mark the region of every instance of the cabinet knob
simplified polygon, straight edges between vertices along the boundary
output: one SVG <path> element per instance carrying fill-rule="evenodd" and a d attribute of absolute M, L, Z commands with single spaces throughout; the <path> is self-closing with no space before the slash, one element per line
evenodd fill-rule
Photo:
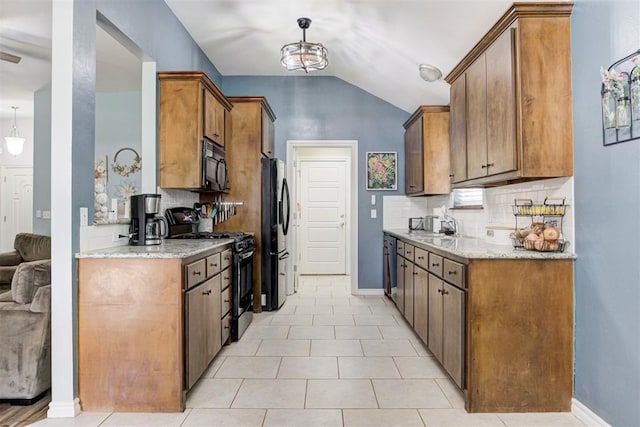
<path fill-rule="evenodd" d="M 488 167 L 488 165 L 484 164 L 480 166 L 482 167 L 480 168 L 484 168 L 483 169 Z"/>
<path fill-rule="evenodd" d="M 449 292 L 443 289 L 442 291 L 442 295 L 447 295 Z"/>
<path fill-rule="evenodd" d="M 411 273 L 414 275 L 418 275 L 420 273 L 416 272 Z"/>
<path fill-rule="evenodd" d="M 457 271 L 448 271 L 448 274 L 451 275 L 456 275 L 457 273 Z"/>
<path fill-rule="evenodd" d="M 228 326 L 224 326 L 224 329 L 227 329 L 231 328 L 227 325 Z"/>
<path fill-rule="evenodd" d="M 432 265 L 431 263 L 432 267 L 437 267 L 441 264 L 437 263 L 432 263 Z"/>
<path fill-rule="evenodd" d="M 206 291 L 203 291 L 203 295 L 210 295 L 212 291 L 210 289 Z"/>
<path fill-rule="evenodd" d="M 411 254 L 412 252 L 411 251 L 407 251 L 407 254 Z"/>
<path fill-rule="evenodd" d="M 494 163 L 489 163 L 486 165 L 488 169 L 488 167 L 493 167 L 494 165 Z"/>
<path fill-rule="evenodd" d="M 193 271 L 193 275 L 200 275 L 202 274 L 201 271 Z"/>
<path fill-rule="evenodd" d="M 218 267 L 218 264 L 210 264 L 211 267 Z"/>
<path fill-rule="evenodd" d="M 452 172 L 451 174 L 450 172 L 449 177 L 454 177 L 455 176 Z"/>
<path fill-rule="evenodd" d="M 425 258 L 422 256 L 418 256 L 419 261 L 420 260 Z"/>
<path fill-rule="evenodd" d="M 220 136 L 219 134 L 215 133 L 212 135 L 217 138 Z"/>
<path fill-rule="evenodd" d="M 230 278 L 227 276 L 223 276 L 224 281 L 225 280 L 229 280 Z"/>
<path fill-rule="evenodd" d="M 230 302 L 230 300 L 226 299 L 223 301 L 226 303 Z"/>

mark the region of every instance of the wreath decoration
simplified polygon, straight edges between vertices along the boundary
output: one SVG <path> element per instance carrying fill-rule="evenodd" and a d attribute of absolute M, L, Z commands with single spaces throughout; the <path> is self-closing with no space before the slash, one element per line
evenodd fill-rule
<path fill-rule="evenodd" d="M 114 157 L 114 160 L 111 165 L 113 171 L 119 175 L 127 177 L 131 174 L 141 170 L 141 158 L 135 150 L 131 148 L 126 147 L 117 151 Z M 132 151 L 135 155 L 133 162 L 129 165 L 121 165 L 117 162 L 117 158 L 120 153 L 127 150 Z"/>

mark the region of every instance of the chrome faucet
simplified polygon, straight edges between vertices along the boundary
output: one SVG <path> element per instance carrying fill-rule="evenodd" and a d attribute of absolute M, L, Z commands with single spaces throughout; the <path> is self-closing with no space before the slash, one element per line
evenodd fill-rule
<path fill-rule="evenodd" d="M 458 232 L 458 224 L 456 219 L 452 217 L 445 214 L 443 219 L 445 220 L 441 222 L 441 227 L 445 234 L 450 235 L 456 235 Z"/>

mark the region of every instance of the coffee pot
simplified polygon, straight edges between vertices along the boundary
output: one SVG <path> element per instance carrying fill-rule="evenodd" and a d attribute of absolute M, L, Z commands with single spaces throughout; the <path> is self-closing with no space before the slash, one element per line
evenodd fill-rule
<path fill-rule="evenodd" d="M 163 217 L 158 215 L 160 208 L 160 201 L 161 195 L 157 194 L 140 194 L 131 197 L 131 221 L 129 233 L 129 245 L 157 245 L 161 243 L 161 239 L 167 236 L 168 229 L 166 221 Z"/>

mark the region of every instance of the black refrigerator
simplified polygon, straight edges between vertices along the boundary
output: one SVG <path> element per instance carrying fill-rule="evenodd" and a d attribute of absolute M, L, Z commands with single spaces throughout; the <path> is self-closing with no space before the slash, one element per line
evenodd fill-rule
<path fill-rule="evenodd" d="M 289 256 L 286 246 L 286 236 L 288 229 L 290 214 L 290 202 L 288 186 L 285 176 L 284 162 L 277 159 L 264 158 L 261 160 L 262 168 L 262 258 L 262 309 L 268 311 L 277 310 L 283 305 L 286 299 L 286 262 Z"/>

